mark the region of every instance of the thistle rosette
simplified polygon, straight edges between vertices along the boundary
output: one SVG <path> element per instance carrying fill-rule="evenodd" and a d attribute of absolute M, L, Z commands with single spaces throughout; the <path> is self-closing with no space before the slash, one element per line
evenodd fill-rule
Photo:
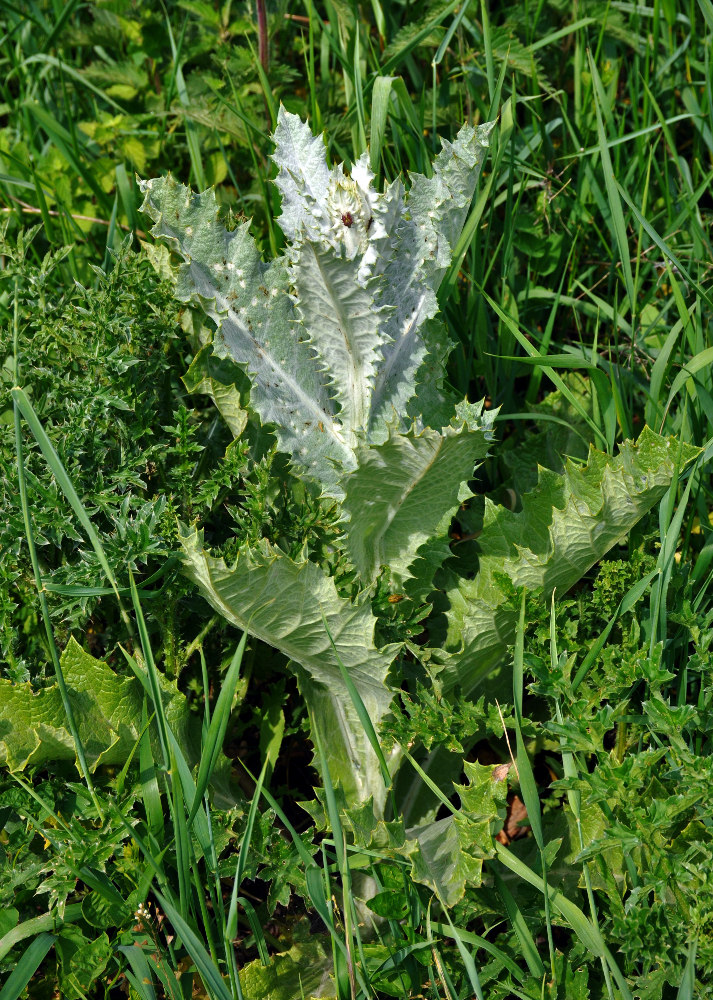
<path fill-rule="evenodd" d="M 281 651 L 296 674 L 325 763 L 362 831 L 383 821 L 386 799 L 385 777 L 353 700 L 355 689 L 376 730 L 391 706 L 397 645 L 381 646 L 370 595 L 385 566 L 389 584 L 419 603 L 432 597 L 435 575 L 451 552 L 448 532 L 454 512 L 469 498 L 474 466 L 484 458 L 493 437 L 494 412 L 450 397 L 442 388 L 451 344 L 438 313 L 437 293 L 465 223 L 493 125 L 463 126 L 453 143 L 444 142 L 429 178 L 412 174 L 407 188 L 398 180 L 378 192 L 365 155 L 350 170 L 328 166 L 323 138 L 281 107 L 274 139 L 285 254 L 264 262 L 245 222 L 229 232 L 222 223 L 213 191 L 195 194 L 169 177 L 145 182 L 145 209 L 156 223 L 152 231 L 183 260 L 176 274 L 177 297 L 201 306 L 216 325 L 212 352 L 241 366 L 249 380 L 252 417 L 271 427 L 296 476 L 337 502 L 344 526 L 343 546 L 360 584 L 356 597 L 344 597 L 332 576 L 305 551 L 292 560 L 279 547 L 242 545 L 230 566 L 206 551 L 200 533 L 190 530 L 181 538 L 186 570 L 221 616 Z M 441 614 L 428 622 L 432 642 L 443 632 L 441 647 L 417 653 L 440 668 L 440 689 L 471 691 L 501 662 L 515 630 L 510 594 L 516 587 L 561 593 L 577 581 L 659 499 L 673 477 L 697 455 L 648 432 L 614 458 L 593 452 L 585 469 L 569 465 L 562 475 L 544 472 L 516 514 L 486 503 L 476 565 L 457 558 L 441 576 Z M 459 789 L 471 825 L 437 819 L 438 803 L 418 786 L 399 785 L 409 841 L 397 849 L 412 858 L 413 877 L 432 887 L 448 905 L 458 900 L 467 881 L 477 885 L 483 853 L 492 849 L 491 825 L 502 804 L 489 772 L 472 774 L 472 788 Z M 247 418 L 218 376 L 219 367 L 198 356 L 192 381 L 211 391 L 239 435 Z M 448 796 L 454 788 L 447 769 L 434 777 Z M 397 747 L 386 762 L 393 775 L 400 759 Z"/>
<path fill-rule="evenodd" d="M 154 232 L 184 259 L 176 280 L 179 298 L 199 301 L 217 326 L 213 352 L 241 364 L 252 382 L 251 406 L 265 424 L 273 425 L 280 449 L 289 454 L 297 475 L 316 481 L 324 494 L 343 499 L 346 477 L 358 467 L 357 449 L 387 441 L 395 426 L 406 433 L 413 423 L 438 430 L 449 423 L 455 407 L 441 392 L 450 345 L 444 325 L 438 320 L 437 290 L 468 212 L 493 125 L 464 126 L 453 144 L 444 142 L 431 178 L 413 174 L 408 194 L 398 179 L 378 193 L 366 154 L 358 159 L 349 175 L 341 164 L 328 168 L 323 137 L 313 137 L 307 125 L 281 107 L 275 132 L 276 185 L 282 194 L 282 212 L 278 220 L 288 242 L 285 255 L 265 264 L 245 224 L 229 233 L 219 220 L 214 192 L 195 195 L 168 177 L 143 183 L 146 210 L 155 221 Z"/>
<path fill-rule="evenodd" d="M 265 263 L 245 222 L 230 231 L 221 222 L 214 192 L 195 194 L 169 177 L 143 183 L 144 209 L 155 222 L 152 232 L 182 259 L 175 278 L 177 297 L 200 305 L 216 325 L 213 353 L 241 365 L 251 383 L 250 408 L 273 429 L 280 449 L 289 455 L 295 473 L 341 504 L 346 549 L 366 590 L 355 603 L 340 598 L 330 577 L 309 560 L 293 561 L 279 551 L 242 548 L 232 567 L 214 560 L 190 531 L 182 540 L 186 567 L 209 601 L 227 618 L 283 651 L 295 666 L 314 726 L 318 725 L 330 750 L 329 767 L 353 801 L 372 801 L 378 813 L 384 802 L 383 778 L 329 643 L 325 646 L 324 622 L 375 726 L 388 710 L 392 694 L 385 681 L 397 648 L 376 648 L 367 590 L 386 563 L 395 584 L 413 579 L 418 560 L 434 572 L 449 552 L 447 543 L 424 550 L 431 533 L 443 533 L 492 437 L 492 415 L 463 402 L 458 407 L 440 390 L 451 345 L 438 313 L 437 291 L 466 218 L 493 125 L 464 126 L 453 143 L 444 142 L 430 178 L 413 174 L 408 193 L 399 179 L 377 192 L 366 154 L 347 173 L 342 164 L 328 168 L 323 137 L 313 137 L 307 125 L 281 108 L 275 133 L 276 184 L 282 196 L 281 227 L 286 238 L 285 254 Z M 422 501 L 429 507 L 425 520 L 417 515 Z M 418 585 L 427 594 L 430 580 Z M 370 502 L 358 510 L 362 495 Z M 216 380 L 201 381 L 210 390 Z"/>

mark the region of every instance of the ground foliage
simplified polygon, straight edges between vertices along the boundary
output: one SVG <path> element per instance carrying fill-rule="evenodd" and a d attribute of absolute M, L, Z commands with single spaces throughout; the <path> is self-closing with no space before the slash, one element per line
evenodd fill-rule
<path fill-rule="evenodd" d="M 644 1000 L 709 996 L 713 972 L 711 765 L 711 497 L 704 455 L 689 474 L 681 467 L 664 499 L 568 591 L 528 593 L 520 632 L 521 591 L 496 571 L 503 649 L 521 634 L 524 686 L 517 690 L 517 651 L 498 655 L 475 691 L 453 636 L 453 596 L 473 588 L 489 506 L 463 500 L 441 546 L 435 594 L 381 574 L 370 591 L 376 648 L 401 647 L 391 711 L 378 732 L 386 754 L 405 747 L 438 787 L 427 791 L 402 762 L 398 814 L 354 800 L 314 771 L 307 715 L 283 654 L 251 638 L 237 674 L 231 660 L 241 632 L 212 610 L 180 571 L 182 525 L 195 525 L 229 567 L 246 549 L 280 553 L 350 602 L 361 590 L 335 500 L 305 487 L 250 408 L 246 375 L 213 352 L 213 323 L 175 296 L 168 259 L 150 240 L 136 180 L 166 173 L 201 190 L 212 184 L 229 228 L 246 219 L 261 251 L 271 257 L 285 245 L 270 156 L 280 102 L 327 135 L 327 160 L 353 162 L 368 147 L 378 186 L 410 170 L 429 175 L 439 134 L 453 138 L 463 121 L 500 118 L 466 229 L 438 293 L 441 312 L 455 345 L 447 370 L 454 393 L 498 408 L 493 446 L 468 486 L 512 524 L 540 479 L 551 484 L 594 446 L 610 458 L 646 424 L 688 446 L 706 447 L 713 423 L 710 356 L 711 6 L 708 0 L 643 7 L 550 1 L 537 5 L 372 4 L 268 5 L 266 53 L 253 7 L 194 3 L 138 5 L 118 0 L 87 7 L 46 3 L 4 10 L 0 195 L 4 214 L 0 298 L 5 336 L 0 359 L 0 760 L 0 966 L 9 996 L 52 997 L 271 996 L 633 997 Z M 35 589 L 19 492 L 11 387 L 23 386 L 98 533 L 120 588 L 120 607 L 91 545 L 27 427 L 21 432 L 32 523 L 52 624 L 87 749 L 91 786 L 79 774 Z M 190 813 L 212 719 L 224 719 L 216 757 L 207 810 Z M 178 738 L 166 760 L 146 684 L 152 649 L 167 717 Z M 597 925 L 623 976 L 612 980 L 590 927 Z M 351 897 L 365 895 L 378 922 L 372 936 L 354 931 L 366 913 Z M 250 809 L 262 764 L 271 798 Z M 415 839 L 409 816 L 430 816 L 429 836 Z M 546 901 L 538 879 L 543 872 L 565 902 Z M 142 631 L 130 595 L 130 572 L 139 585 Z M 241 898 L 229 922 L 237 856 Z"/>

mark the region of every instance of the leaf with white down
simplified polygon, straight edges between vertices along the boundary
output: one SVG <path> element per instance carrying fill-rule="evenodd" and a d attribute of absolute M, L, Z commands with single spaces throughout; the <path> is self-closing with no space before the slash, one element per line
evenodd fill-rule
<path fill-rule="evenodd" d="M 374 266 L 380 271 L 390 249 L 392 232 L 403 210 L 403 187 L 399 179 L 393 182 L 382 195 L 373 188 L 374 175 L 369 166 L 368 154 L 363 154 L 354 165 L 350 176 L 345 175 L 342 164 L 328 169 L 323 136 L 313 137 L 307 124 L 280 106 L 274 138 L 276 148 L 272 158 L 279 168 L 275 183 L 282 195 L 282 213 L 277 221 L 286 237 L 294 244 L 307 240 L 330 245 L 337 252 L 344 250 L 348 259 L 360 255 L 359 281 L 365 284 Z"/>
<path fill-rule="evenodd" d="M 301 236 L 317 240 L 326 235 L 331 226 L 326 210 L 326 192 L 329 184 L 330 170 L 326 161 L 326 153 L 323 135 L 313 136 L 308 125 L 302 122 L 298 116 L 287 112 L 281 104 L 279 109 L 277 126 L 273 137 L 276 145 L 272 158 L 278 167 L 275 183 L 282 195 L 282 214 L 277 220 L 287 240 L 294 241 Z"/>
<path fill-rule="evenodd" d="M 541 468 L 537 487 L 522 496 L 522 511 L 512 512 L 486 501 L 484 524 L 478 539 L 478 571 L 474 579 L 456 578 L 446 592 L 450 603 L 446 648 L 454 651 L 439 676 L 445 691 L 459 685 L 467 695 L 488 675 L 513 641 L 518 612 L 501 578 L 510 579 L 510 589 L 524 586 L 531 591 L 542 588 L 546 600 L 555 589 L 562 596 L 659 501 L 670 484 L 676 468 L 680 470 L 694 460 L 701 450 L 661 437 L 646 427 L 636 442 L 626 441 L 613 459 L 591 448 L 588 464 L 582 468 L 568 461 L 563 475 Z"/>
<path fill-rule="evenodd" d="M 413 229 L 421 232 L 432 231 L 436 246 L 436 253 L 424 257 L 424 269 L 433 288 L 437 290 L 448 266 L 466 220 L 479 175 L 489 147 L 489 138 L 496 123 L 488 122 L 474 129 L 467 124 L 461 129 L 453 143 L 441 138 L 442 149 L 434 160 L 432 176 L 412 175 L 412 184 L 409 196 L 409 214 Z"/>
<path fill-rule="evenodd" d="M 345 439 L 352 447 L 356 440 L 356 433 L 366 428 L 372 383 L 380 357 L 381 340 L 379 328 L 383 313 L 375 307 L 373 295 L 369 288 L 359 284 L 357 277 L 359 265 L 357 261 L 337 256 L 329 249 L 307 241 L 298 247 L 291 273 L 295 291 L 297 310 L 303 324 L 304 334 L 322 365 L 333 399 L 339 403 L 339 415 Z"/>
<path fill-rule="evenodd" d="M 151 233 L 165 240 L 184 260 L 178 271 L 176 295 L 182 300 L 199 302 L 218 327 L 213 350 L 218 357 L 228 357 L 244 367 L 252 383 L 250 402 L 265 424 L 274 424 L 279 445 L 303 471 L 328 485 L 336 481 L 335 462 L 348 469 L 353 466 L 352 452 L 347 444 L 311 347 L 295 333 L 296 316 L 289 292 L 288 264 L 283 257 L 265 265 L 245 223 L 230 233 L 218 219 L 219 210 L 212 190 L 196 196 L 169 177 L 141 183 L 146 196 L 143 208 L 156 223 Z"/>
<path fill-rule="evenodd" d="M 435 317 L 438 310 L 436 293 L 451 259 L 453 250 L 462 230 L 489 145 L 489 138 L 494 122 L 474 129 L 467 124 L 462 128 L 453 144 L 445 142 L 433 165 L 433 176 L 411 175 L 411 189 L 408 194 L 405 213 L 398 219 L 393 231 L 395 245 L 383 271 L 382 295 L 377 304 L 393 309 L 384 328 L 389 340 L 384 349 L 384 360 L 374 385 L 370 432 L 376 435 L 394 412 L 401 414 L 414 396 L 418 399 L 418 373 L 427 356 L 428 346 L 423 327 Z M 448 344 L 445 328 L 439 323 L 437 328 L 441 339 Z"/>
<path fill-rule="evenodd" d="M 386 440 L 388 426 L 398 419 L 403 429 L 415 418 L 427 426 L 444 426 L 438 387 L 443 380 L 450 344 L 444 325 L 436 320 L 440 261 L 465 218 L 487 145 L 488 128 L 464 126 L 453 145 L 447 143 L 434 164 L 434 178 L 412 177 L 413 192 L 405 195 L 400 180 L 378 193 L 365 155 L 355 163 L 350 178 L 340 164 L 328 170 L 323 140 L 282 108 L 275 133 L 278 186 L 284 199 L 281 223 L 290 243 L 286 256 L 264 264 L 245 223 L 229 233 L 221 223 L 214 192 L 195 195 L 168 177 L 143 183 L 144 207 L 156 223 L 152 231 L 184 259 L 176 278 L 177 296 L 199 303 L 218 327 L 213 353 L 242 365 L 252 384 L 250 403 L 264 424 L 273 424 L 279 447 L 290 455 L 297 474 L 317 480 L 325 494 L 341 498 L 336 484 L 341 473 L 355 469 L 354 447 L 358 433 L 373 443 Z M 424 212 L 424 203 L 431 196 L 431 210 Z M 419 406 L 419 386 L 427 412 Z"/>
<path fill-rule="evenodd" d="M 484 458 L 493 439 L 494 412 L 483 412 L 483 405 L 461 403 L 452 423 L 441 433 L 425 427 L 402 433 L 392 426 L 386 441 L 381 445 L 362 446 L 357 449 L 357 469 L 346 477 L 344 506 L 349 518 L 346 528 L 346 545 L 351 559 L 365 584 L 373 582 L 383 565 L 388 567 L 394 586 L 401 587 L 420 548 L 431 539 L 446 535 L 449 522 L 463 500 L 470 496 L 467 485 L 476 464 Z"/>
<path fill-rule="evenodd" d="M 243 547 L 231 567 L 205 550 L 200 534 L 193 532 L 181 537 L 186 571 L 215 610 L 233 624 L 275 647 L 304 670 L 297 673 L 312 715 L 319 704 L 319 723 L 326 728 L 330 755 L 342 763 L 339 775 L 347 793 L 362 801 L 372 795 L 384 798 L 384 788 L 378 765 L 342 677 L 339 660 L 345 667 L 376 727 L 388 710 L 393 694 L 386 684 L 387 673 L 399 646 L 375 647 L 374 640 L 375 620 L 366 594 L 353 602 L 339 597 L 333 580 L 310 560 L 295 561 L 265 542 L 258 548 Z"/>

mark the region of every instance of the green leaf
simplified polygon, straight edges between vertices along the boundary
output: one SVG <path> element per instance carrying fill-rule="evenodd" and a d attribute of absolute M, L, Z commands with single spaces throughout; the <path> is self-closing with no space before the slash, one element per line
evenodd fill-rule
<path fill-rule="evenodd" d="M 483 528 L 477 540 L 478 564 L 475 579 L 453 578 L 447 592 L 449 603 L 446 648 L 453 651 L 440 676 L 446 690 L 460 684 L 465 694 L 473 690 L 488 674 L 514 639 L 518 609 L 510 598 L 517 588 L 542 589 L 548 599 L 555 588 L 560 595 L 565 593 L 662 498 L 676 470 L 690 464 L 700 452 L 697 448 L 658 436 L 646 427 L 636 442 L 625 442 L 614 459 L 590 448 L 588 464 L 582 468 L 569 461 L 562 475 L 540 468 L 538 486 L 522 497 L 522 510 L 515 514 L 486 500 Z"/>
<path fill-rule="evenodd" d="M 85 896 L 82 901 L 82 918 L 91 926 L 102 931 L 110 927 L 121 926 L 130 916 L 131 911 L 127 905 L 117 905 L 116 901 L 111 900 L 97 891 L 92 891 Z"/>
<path fill-rule="evenodd" d="M 467 824 L 460 823 L 457 816 L 451 816 L 406 831 L 408 838 L 416 844 L 411 855 L 411 876 L 414 881 L 425 885 L 432 890 L 443 904 L 449 907 L 455 905 L 463 896 L 466 884 L 480 885 L 482 862 L 472 856 L 467 849 L 469 842 Z"/>
<path fill-rule="evenodd" d="M 391 888 L 379 893 L 367 901 L 367 905 L 370 910 L 379 916 L 386 919 L 402 920 L 408 916 L 410 911 L 410 904 L 408 896 L 404 891 L 398 891 Z"/>
<path fill-rule="evenodd" d="M 288 951 L 273 956 L 270 965 L 266 967 L 258 960 L 249 963 L 240 971 L 240 981 L 244 996 L 272 1000 L 293 1000 L 297 997 L 308 998 L 330 998 L 336 996 L 331 945 L 327 937 L 313 937 L 307 941 L 296 942 Z"/>
<path fill-rule="evenodd" d="M 249 386 L 237 386 L 246 380 L 244 374 L 237 366 L 228 359 L 217 358 L 213 353 L 211 345 L 206 345 L 199 351 L 182 379 L 189 393 L 204 393 L 210 395 L 234 438 L 239 438 L 243 432 L 247 423 L 248 415 L 247 410 L 242 407 L 241 391 L 249 392 Z"/>
<path fill-rule="evenodd" d="M 294 561 L 266 542 L 257 548 L 242 547 L 232 567 L 204 550 L 201 536 L 195 532 L 182 536 L 186 570 L 215 609 L 234 624 L 276 648 L 297 665 L 300 686 L 306 698 L 313 724 L 318 726 L 332 777 L 361 802 L 373 793 L 383 803 L 385 792 L 378 761 L 366 736 L 341 675 L 339 659 L 348 672 L 375 726 L 387 711 L 393 694 L 386 685 L 386 675 L 398 647 L 389 645 L 378 651 L 374 643 L 375 620 L 366 594 L 352 602 L 339 597 L 333 580 L 307 558 Z"/>
<path fill-rule="evenodd" d="M 5 906 L 0 912 L 0 939 L 18 925 L 19 921 L 19 911 L 12 906 Z"/>
<path fill-rule="evenodd" d="M 460 503 L 470 495 L 464 485 L 472 476 L 476 462 L 486 456 L 492 437 L 493 413 L 483 413 L 482 403 L 476 406 L 465 403 L 459 405 L 457 417 L 442 433 L 425 428 L 402 433 L 391 427 L 386 441 L 382 445 L 362 446 L 357 449 L 357 470 L 346 477 L 344 506 L 350 518 L 346 530 L 346 548 L 365 585 L 373 582 L 382 567 L 387 565 L 395 587 L 400 588 L 406 578 L 420 548 L 432 538 L 446 536 L 449 523 Z M 446 544 L 442 554 L 447 555 L 449 551 Z M 432 565 L 431 580 L 437 567 Z"/>
<path fill-rule="evenodd" d="M 92 771 L 102 764 L 123 765 L 131 752 L 140 734 L 143 692 L 136 678 L 119 676 L 105 663 L 85 652 L 72 637 L 62 655 L 61 662 L 70 701 L 73 707 L 88 764 Z M 50 761 L 75 760 L 75 745 L 68 728 L 59 691 L 55 684 L 37 690 L 28 683 L 15 684 L 1 678 L 0 686 L 0 762 L 11 771 L 20 771 L 29 766 L 40 766 Z M 190 714 L 187 701 L 174 684 L 162 678 L 162 690 L 168 719 L 179 741 L 190 746 Z"/>
<path fill-rule="evenodd" d="M 39 936 L 51 931 L 56 932 L 58 926 L 66 925 L 81 918 L 81 904 L 73 903 L 66 906 L 61 917 L 56 909 L 24 921 L 5 933 L 0 940 L 0 960 L 4 959 L 9 952 L 20 942 L 35 935 Z"/>
<path fill-rule="evenodd" d="M 466 885 L 479 886 L 481 882 L 483 860 L 494 855 L 494 834 L 501 828 L 505 814 L 507 783 L 495 777 L 496 766 L 485 766 L 465 761 L 464 768 L 468 784 L 454 786 L 461 799 L 461 810 L 444 819 L 406 829 L 406 843 L 401 852 L 411 860 L 411 877 L 432 889 L 445 906 L 454 906 L 463 896 Z"/>
<path fill-rule="evenodd" d="M 59 985 L 63 996 L 70 1000 L 84 1000 L 87 991 L 95 980 L 104 972 L 112 953 L 112 947 L 106 934 L 102 933 L 93 940 L 88 939 L 77 926 L 69 925 L 63 928 L 58 937 L 55 946 L 59 961 Z"/>
<path fill-rule="evenodd" d="M 469 125 L 463 126 L 453 143 L 441 138 L 442 149 L 434 161 L 432 176 L 412 175 L 412 184 L 408 203 L 413 229 L 431 234 L 435 246 L 435 254 L 424 255 L 424 269 L 433 287 L 437 290 L 451 260 L 452 254 L 465 223 L 478 178 L 489 147 L 489 138 L 495 126 L 494 121 L 473 128 Z"/>

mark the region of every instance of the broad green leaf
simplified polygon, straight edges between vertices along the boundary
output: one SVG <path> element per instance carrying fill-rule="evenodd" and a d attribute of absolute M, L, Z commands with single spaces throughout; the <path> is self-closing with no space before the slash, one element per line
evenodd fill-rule
<path fill-rule="evenodd" d="M 270 966 L 264 966 L 259 959 L 244 966 L 240 973 L 241 986 L 245 997 L 269 1000 L 294 1000 L 301 997 L 305 1000 L 312 998 L 331 998 L 337 996 L 333 974 L 333 959 L 331 945 L 328 937 L 312 937 L 308 940 L 296 942 L 289 950 L 272 956 Z"/>
<path fill-rule="evenodd" d="M 346 791 L 362 802 L 372 793 L 384 802 L 384 785 L 376 757 L 370 746 L 341 675 L 338 657 L 350 675 L 375 727 L 388 710 L 392 695 L 385 678 L 398 647 L 390 646 L 378 650 L 374 643 L 375 620 L 366 594 L 354 602 L 339 597 L 333 580 L 308 559 L 294 561 L 265 542 L 259 547 L 241 549 L 231 567 L 204 550 L 201 536 L 194 532 L 181 537 L 187 573 L 197 583 L 207 600 L 229 621 L 276 648 L 297 665 L 300 684 L 307 701 L 312 722 L 318 724 L 333 781 L 342 781 Z"/>
<path fill-rule="evenodd" d="M 421 248 L 424 259 L 424 267 L 433 287 L 437 289 L 451 260 L 452 254 L 465 222 L 480 171 L 489 147 L 489 138 L 496 123 L 490 122 L 473 129 L 470 125 L 463 126 L 453 143 L 441 138 L 442 149 L 434 161 L 432 176 L 412 175 L 412 185 L 408 204 L 412 225 L 411 232 L 423 231 L 431 234 L 435 244 L 435 255 L 429 246 L 428 254 Z"/>
<path fill-rule="evenodd" d="M 210 395 L 234 438 L 239 438 L 244 431 L 248 418 L 248 411 L 242 406 L 240 389 L 235 381 L 245 380 L 244 373 L 228 360 L 214 357 L 211 345 L 206 345 L 199 351 L 182 379 L 189 393 L 204 393 Z"/>
<path fill-rule="evenodd" d="M 467 824 L 460 823 L 457 816 L 451 816 L 407 831 L 408 839 L 417 843 L 411 858 L 412 866 L 410 873 L 413 880 L 430 888 L 447 907 L 454 906 L 463 896 L 466 884 L 480 885 L 482 862 L 475 858 L 467 851 L 468 841 Z"/>
<path fill-rule="evenodd" d="M 483 528 L 477 540 L 478 560 L 476 578 L 453 577 L 446 593 L 449 603 L 446 649 L 452 652 L 440 677 L 447 691 L 459 684 L 466 693 L 473 690 L 487 675 L 514 639 L 518 608 L 509 598 L 515 588 L 524 587 L 530 590 L 542 589 L 547 599 L 555 589 L 563 595 L 662 498 L 676 470 L 685 467 L 699 454 L 699 450 L 672 439 L 662 438 L 645 427 L 637 442 L 626 441 L 613 459 L 591 448 L 586 467 L 568 462 L 562 475 L 541 468 L 537 487 L 523 496 L 521 512 L 511 512 L 486 500 Z"/>
<path fill-rule="evenodd" d="M 465 403 L 458 407 L 457 416 L 442 433 L 426 428 L 412 428 L 406 434 L 390 427 L 388 439 L 382 445 L 362 446 L 357 449 L 357 470 L 345 478 L 345 507 L 350 519 L 346 527 L 347 550 L 364 583 L 368 585 L 376 578 L 382 566 L 387 566 L 395 587 L 400 587 L 406 578 L 415 575 L 409 571 L 420 548 L 433 538 L 445 538 L 450 520 L 461 502 L 471 494 L 464 485 L 472 476 L 476 462 L 485 457 L 492 439 L 493 413 L 483 413 L 483 407 Z M 450 553 L 447 544 L 440 549 L 442 558 Z M 431 565 L 431 580 L 437 566 Z"/>
<path fill-rule="evenodd" d="M 66 925 L 57 938 L 55 946 L 59 961 L 59 984 L 62 996 L 70 1000 L 85 1000 L 86 993 L 95 981 L 105 970 L 113 951 L 106 933 L 101 933 L 92 939 L 88 939 L 76 925 Z"/>
<path fill-rule="evenodd" d="M 99 930 L 104 930 L 121 924 L 132 914 L 129 906 L 122 901 L 118 903 L 97 891 L 93 890 L 82 899 L 82 917 L 89 925 Z"/>
<path fill-rule="evenodd" d="M 143 692 L 136 678 L 119 676 L 105 663 L 85 652 L 72 637 L 62 655 L 61 663 L 69 696 L 75 715 L 88 764 L 93 771 L 101 764 L 123 765 L 139 737 Z M 68 728 L 59 691 L 55 684 L 35 690 L 30 683 L 14 684 L 7 680 L 0 680 L 0 762 L 11 771 L 20 771 L 29 766 L 39 766 L 50 761 L 75 760 L 75 745 Z M 190 714 L 187 701 L 174 684 L 163 679 L 162 690 L 168 720 L 179 741 L 185 745 L 190 745 Z"/>
<path fill-rule="evenodd" d="M 453 906 L 462 898 L 466 885 L 477 886 L 481 883 L 483 859 L 494 856 L 493 839 L 505 816 L 507 782 L 495 778 L 495 768 L 465 761 L 464 766 L 468 785 L 454 785 L 461 799 L 461 809 L 449 817 L 406 830 L 408 850 L 412 865 L 411 874 L 413 879 L 430 887 L 447 906 Z M 410 846 L 415 841 L 415 849 Z"/>
<path fill-rule="evenodd" d="M 18 925 L 19 921 L 19 911 L 12 906 L 6 906 L 0 913 L 0 939 Z"/>

